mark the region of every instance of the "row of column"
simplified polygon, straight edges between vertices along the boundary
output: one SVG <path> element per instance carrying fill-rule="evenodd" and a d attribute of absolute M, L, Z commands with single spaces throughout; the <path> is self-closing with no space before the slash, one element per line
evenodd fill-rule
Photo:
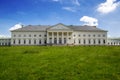
<path fill-rule="evenodd" d="M 67 44 L 70 40 L 68 39 L 69 37 L 69 33 L 71 32 L 52 32 L 47 32 L 47 41 L 48 45 L 50 42 L 50 38 L 52 38 L 52 44 L 54 44 L 54 41 L 56 37 L 57 43 L 58 45 L 59 43 L 60 38 L 59 40 L 60 37 L 63 45 L 65 43 L 65 39 Z M 59 36 L 59 33 L 61 33 L 61 36 Z M 64 33 L 66 33 L 66 36 L 64 36 Z M 56 33 L 56 36 L 53 34 Z M 71 33 L 70 38 L 72 35 Z M 50 34 L 50 33 L 51 33 L 51 37 Z M 72 39 L 72 38 L 71 37 L 71 39 Z"/>

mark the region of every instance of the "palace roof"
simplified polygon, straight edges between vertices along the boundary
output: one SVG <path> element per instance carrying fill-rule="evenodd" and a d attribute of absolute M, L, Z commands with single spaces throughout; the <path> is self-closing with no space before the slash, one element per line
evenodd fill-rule
<path fill-rule="evenodd" d="M 57 28 L 54 29 L 58 30 L 57 27 L 56 26 L 60 25 L 58 26 L 62 27 L 61 26 L 65 27 L 74 31 L 97 31 L 106 32 L 106 30 L 104 30 L 100 29 L 95 26 L 90 26 L 84 25 L 86 26 L 72 25 L 65 25 L 60 23 L 58 24 L 50 26 L 52 25 L 28 25 L 24 27 L 14 30 L 11 31 L 14 32 L 20 32 L 21 31 L 22 32 L 27 31 L 25 32 L 30 31 L 32 32 L 37 31 L 46 31 L 53 27 L 55 27 Z M 64 29 L 64 28 L 63 27 L 63 29 Z"/>

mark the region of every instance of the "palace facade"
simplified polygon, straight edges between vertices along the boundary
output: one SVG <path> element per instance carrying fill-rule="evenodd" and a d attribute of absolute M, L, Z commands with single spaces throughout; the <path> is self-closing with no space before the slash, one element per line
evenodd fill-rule
<path fill-rule="evenodd" d="M 105 30 L 100 29 L 95 26 L 86 26 L 88 25 L 82 26 L 70 25 L 66 25 L 59 23 L 60 24 L 52 25 L 53 26 L 47 25 L 30 25 L 14 30 L 11 31 L 11 45 L 106 45 L 107 43 L 107 31 Z"/>

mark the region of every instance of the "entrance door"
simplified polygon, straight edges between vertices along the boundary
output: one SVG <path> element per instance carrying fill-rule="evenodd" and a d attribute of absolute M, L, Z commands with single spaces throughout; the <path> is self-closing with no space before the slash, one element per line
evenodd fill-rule
<path fill-rule="evenodd" d="M 62 44 L 62 40 L 63 39 L 59 38 L 59 44 Z"/>
<path fill-rule="evenodd" d="M 58 39 L 54 38 L 54 44 L 57 44 L 57 40 Z"/>
<path fill-rule="evenodd" d="M 64 44 L 66 44 L 66 38 L 64 38 Z"/>

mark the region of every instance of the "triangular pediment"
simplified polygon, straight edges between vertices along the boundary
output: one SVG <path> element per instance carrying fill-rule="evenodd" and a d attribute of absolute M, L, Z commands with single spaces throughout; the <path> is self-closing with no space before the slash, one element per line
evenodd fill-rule
<path fill-rule="evenodd" d="M 53 26 L 50 28 L 48 29 L 51 30 L 72 30 L 63 24 L 59 23 L 60 24 L 57 24 Z"/>

